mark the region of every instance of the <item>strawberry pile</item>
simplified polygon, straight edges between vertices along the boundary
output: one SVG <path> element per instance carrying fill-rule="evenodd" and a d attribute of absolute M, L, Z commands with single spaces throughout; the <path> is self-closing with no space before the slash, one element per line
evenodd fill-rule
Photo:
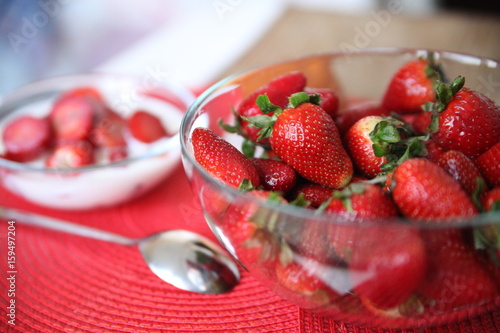
<path fill-rule="evenodd" d="M 381 99 L 339 109 L 340 96 L 332 89 L 307 87 L 307 77 L 300 72 L 291 72 L 275 78 L 255 91 L 234 108 L 235 125 L 220 123 L 226 131 L 241 135 L 244 140 L 240 150 L 208 128 L 195 128 L 192 137 L 195 159 L 207 172 L 224 183 L 275 205 L 298 205 L 341 223 L 324 223 L 283 221 L 253 202 L 218 204 L 220 227 L 244 264 L 256 266 L 271 281 L 278 281 L 276 289 L 307 308 L 322 308 L 342 312 L 352 310 L 363 316 L 369 314 L 392 318 L 421 316 L 427 317 L 500 302 L 500 224 L 455 226 L 460 222 L 482 218 L 499 221 L 500 201 L 500 107 L 484 95 L 467 87 L 463 76 L 448 82 L 442 70 L 430 56 L 409 61 L 394 74 Z M 343 283 L 324 270 L 325 265 L 350 272 Z M 394 219 L 402 221 L 400 229 L 387 221 Z M 359 224 L 370 224 L 370 228 L 360 228 Z"/>
<path fill-rule="evenodd" d="M 166 130 L 160 120 L 155 115 L 143 110 L 137 110 L 128 118 L 123 117 L 109 106 L 99 91 L 90 87 L 81 87 L 64 92 L 53 102 L 47 116 L 39 117 L 28 115 L 17 116 L 5 125 L 2 135 L 2 139 L 5 150 L 3 157 L 10 160 L 24 163 L 36 161 L 42 159 L 46 167 L 53 168 L 75 168 L 107 161 L 113 162 L 125 159 L 130 153 L 128 143 L 131 138 L 147 144 L 171 135 Z"/>

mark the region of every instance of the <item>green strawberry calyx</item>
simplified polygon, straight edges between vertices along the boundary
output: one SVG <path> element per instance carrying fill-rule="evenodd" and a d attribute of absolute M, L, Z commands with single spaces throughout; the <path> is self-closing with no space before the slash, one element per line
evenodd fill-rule
<path fill-rule="evenodd" d="M 439 116 L 447 107 L 448 103 L 452 100 L 454 95 L 464 86 L 465 82 L 465 78 L 462 76 L 458 76 L 448 85 L 443 82 L 444 81 L 438 80 L 434 81 L 434 89 L 436 96 L 436 102 L 428 102 L 423 105 L 423 110 L 427 112 L 432 112 L 431 122 L 428 128 L 430 133 L 436 133 L 439 128 Z"/>
<path fill-rule="evenodd" d="M 247 121 L 255 127 L 260 128 L 258 140 L 271 137 L 273 127 L 278 117 L 284 110 L 280 107 L 272 103 L 266 93 L 256 97 L 256 104 L 265 115 L 262 115 L 247 117 L 242 116 L 241 118 Z M 304 92 L 297 92 L 288 97 L 289 103 L 287 108 L 294 108 L 304 103 L 310 103 L 318 105 L 321 98 L 319 94 L 308 94 Z"/>
<path fill-rule="evenodd" d="M 373 144 L 372 146 L 375 156 L 380 157 L 385 157 L 387 162 L 382 165 L 381 169 L 386 173 L 391 171 L 405 160 L 411 158 L 425 156 L 427 153 L 424 142 L 429 139 L 429 135 L 425 135 L 417 136 L 408 124 L 392 117 L 386 117 L 385 119 L 377 123 L 374 128 L 369 134 L 371 140 Z"/>

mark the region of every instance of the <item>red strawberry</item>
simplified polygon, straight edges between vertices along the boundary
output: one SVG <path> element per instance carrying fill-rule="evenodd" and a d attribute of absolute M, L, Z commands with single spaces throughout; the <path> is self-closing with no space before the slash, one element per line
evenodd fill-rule
<path fill-rule="evenodd" d="M 274 191 L 285 193 L 289 192 L 295 185 L 297 181 L 297 176 L 295 171 L 292 167 L 281 161 L 263 158 L 252 158 L 251 160 L 259 173 L 261 186 L 262 185 L 265 190 Z"/>
<path fill-rule="evenodd" d="M 421 220 L 448 219 L 453 220 L 452 217 L 470 217 L 478 213 L 477 209 L 469 197 L 462 188 L 460 184 L 449 174 L 443 169 L 428 159 L 418 158 L 413 158 L 404 161 L 394 170 L 392 196 L 400 211 L 404 216 Z"/>
<path fill-rule="evenodd" d="M 86 141 L 76 141 L 72 142 L 65 142 L 59 145 L 48 157 L 46 161 L 46 166 L 50 168 L 59 168 L 63 169 L 68 168 L 76 168 L 92 164 L 94 162 L 93 151 L 91 144 Z"/>
<path fill-rule="evenodd" d="M 315 88 L 307 87 L 303 90 L 309 94 L 319 94 L 321 98 L 319 104 L 327 114 L 329 114 L 333 119 L 337 114 L 339 106 L 339 99 L 337 94 L 332 90 L 328 88 Z"/>
<path fill-rule="evenodd" d="M 326 208 L 325 212 L 333 213 L 346 217 L 352 220 L 362 218 L 388 218 L 398 216 L 398 210 L 391 198 L 384 193 L 381 187 L 373 184 L 364 183 L 363 182 L 352 184 L 340 191 L 335 191 L 331 200 Z"/>
<path fill-rule="evenodd" d="M 325 187 L 321 185 L 313 183 L 307 182 L 303 182 L 295 188 L 290 196 L 290 200 L 295 200 L 301 195 L 305 200 L 309 202 L 310 207 L 315 208 L 320 207 L 322 203 L 326 201 L 331 197 L 333 193 L 333 189 Z"/>
<path fill-rule="evenodd" d="M 422 234 L 424 238 L 428 255 L 429 265 L 425 279 L 419 288 L 419 292 L 431 299 L 429 311 L 436 312 L 445 312 L 465 306 L 475 306 L 491 300 L 499 296 L 499 290 L 495 282 L 487 270 L 480 264 L 477 252 L 467 245 L 463 238 L 462 231 L 458 229 L 435 229 L 431 230 L 423 230 Z"/>
<path fill-rule="evenodd" d="M 500 211 L 500 187 L 496 187 L 491 190 L 487 192 L 485 196 L 482 199 L 482 203 L 483 207 L 486 212 L 493 211 Z"/>
<path fill-rule="evenodd" d="M 450 174 L 454 179 L 460 183 L 465 191 L 470 195 L 474 194 L 477 191 L 482 191 L 487 188 L 484 187 L 485 181 L 480 172 L 469 158 L 464 154 L 455 150 L 449 150 L 441 155 L 437 162 L 440 166 Z"/>
<path fill-rule="evenodd" d="M 239 116 L 248 117 L 264 115 L 256 103 L 256 99 L 259 95 L 266 94 L 271 102 L 272 103 L 282 108 L 286 107 L 288 103 L 288 97 L 294 93 L 299 92 L 304 90 L 307 80 L 303 73 L 295 71 L 284 74 L 273 79 L 263 86 L 256 90 L 241 102 L 236 111 Z M 262 140 L 258 139 L 259 128 L 254 127 L 247 121 L 240 118 L 243 134 L 253 141 L 265 144 L 269 141 L 265 139 Z"/>
<path fill-rule="evenodd" d="M 98 116 L 97 121 L 92 132 L 91 136 L 91 140 L 94 145 L 101 147 L 122 147 L 126 145 L 126 142 L 124 136 L 124 132 L 126 127 L 126 123 L 125 119 L 115 112 L 107 108 L 103 113 L 104 114 Z"/>
<path fill-rule="evenodd" d="M 463 86 L 464 82 L 463 78 L 459 77 L 448 87 L 443 84 L 438 85 L 437 92 L 439 102 L 434 105 L 433 116 L 430 129 L 432 137 L 436 142 L 447 150 L 457 150 L 463 153 L 469 157 L 477 157 L 492 147 L 500 141 L 500 107 L 494 103 L 491 99 L 480 93 Z"/>
<path fill-rule="evenodd" d="M 143 110 L 139 110 L 134 113 L 127 121 L 127 125 L 133 137 L 142 142 L 149 143 L 156 141 L 168 135 L 160 119 L 154 115 L 148 112 Z"/>
<path fill-rule="evenodd" d="M 374 226 L 356 227 L 362 229 L 362 237 L 358 238 L 354 244 L 349 269 L 354 289 L 362 299 L 368 300 L 371 305 L 380 309 L 390 309 L 403 305 L 415 291 L 420 284 L 426 271 L 427 257 L 424 244 L 417 230 L 403 227 L 396 229 L 393 225 L 385 226 Z"/>
<path fill-rule="evenodd" d="M 344 136 L 347 132 L 351 126 L 359 120 L 367 116 L 389 116 L 390 112 L 388 110 L 381 106 L 379 102 L 365 102 L 360 104 L 355 105 L 348 108 L 340 111 L 335 118 L 335 122 L 341 135 Z"/>
<path fill-rule="evenodd" d="M 348 131 L 344 139 L 347 151 L 351 157 L 353 163 L 360 173 L 369 178 L 373 178 L 382 172 L 381 166 L 388 162 L 384 156 L 376 156 L 373 149 L 373 142 L 370 136 L 370 134 L 374 129 L 377 124 L 385 119 L 381 116 L 367 116 L 356 122 Z M 393 140 L 391 141 L 395 142 L 400 140 L 399 135 L 396 130 L 392 136 Z"/>
<path fill-rule="evenodd" d="M 83 140 L 87 139 L 92 129 L 95 116 L 102 113 L 105 107 L 103 101 L 98 92 L 91 88 L 83 88 L 68 91 L 59 97 L 55 102 L 49 115 L 56 137 L 60 140 Z"/>
<path fill-rule="evenodd" d="M 485 177 L 490 185 L 493 187 L 497 187 L 500 186 L 500 142 L 499 142 L 478 157 L 475 162 L 478 168 Z"/>
<path fill-rule="evenodd" d="M 249 200 L 233 202 L 225 213 L 223 220 L 219 227 L 224 235 L 230 240 L 235 253 L 240 261 L 245 265 L 253 264 L 258 265 L 264 265 L 269 268 L 272 268 L 280 256 L 282 245 L 279 241 L 266 226 L 268 214 L 268 209 L 263 207 L 252 201 Z M 253 190 L 246 193 L 249 196 L 265 200 L 271 203 L 282 204 L 286 204 L 286 200 L 274 192 L 259 190 Z"/>
<path fill-rule="evenodd" d="M 350 185 L 341 191 L 335 191 L 330 201 L 326 207 L 325 212 L 333 214 L 331 218 L 343 221 L 342 223 L 331 224 L 328 229 L 330 243 L 335 252 L 346 262 L 350 262 L 352 250 L 359 237 L 363 237 L 362 228 L 357 224 L 345 223 L 346 219 L 352 222 L 359 219 L 382 218 L 389 218 L 398 216 L 398 210 L 391 198 L 382 191 L 382 188 L 376 185 L 363 183 L 356 183 Z"/>
<path fill-rule="evenodd" d="M 337 129 L 333 120 L 322 108 L 317 105 L 310 103 L 310 96 L 303 92 L 295 94 L 290 97 L 291 107 L 284 110 L 272 104 L 265 95 L 259 96 L 257 102 L 265 114 L 273 111 L 273 117 L 258 117 L 250 120 L 257 120 L 256 126 L 261 128 L 261 136 L 270 138 L 271 147 L 281 160 L 290 165 L 302 176 L 310 181 L 327 187 L 340 188 L 348 184 L 353 174 L 352 162 L 343 147 Z"/>
<path fill-rule="evenodd" d="M 191 138 L 193 146 L 195 159 L 205 170 L 216 178 L 229 185 L 238 188 L 244 179 L 251 182 L 252 186 L 257 187 L 260 185 L 260 179 L 258 171 L 249 158 L 245 156 L 231 144 L 220 137 L 210 130 L 205 128 L 195 128 Z"/>
<path fill-rule="evenodd" d="M 436 163 L 437 163 L 442 154 L 446 151 L 444 148 L 439 145 L 431 138 L 424 142 L 427 153 L 426 158 Z"/>
<path fill-rule="evenodd" d="M 413 119 L 410 121 L 408 121 L 412 126 L 414 130 L 417 134 L 424 134 L 428 132 L 428 128 L 431 122 L 431 118 L 432 116 L 431 112 L 421 112 L 419 113 L 414 115 Z"/>
<path fill-rule="evenodd" d="M 427 102 L 432 102 L 436 99 L 433 87 L 433 77 L 435 73 L 434 69 L 429 71 L 429 61 L 422 59 L 417 59 L 408 62 L 399 69 L 394 75 L 391 80 L 383 98 L 382 105 L 386 109 L 400 113 L 411 113 L 421 111 L 421 107 Z"/>
<path fill-rule="evenodd" d="M 37 118 L 30 116 L 20 116 L 8 123 L 5 127 L 2 135 L 2 139 L 5 147 L 5 158 L 19 162 L 26 162 L 37 158 L 47 150 L 51 141 L 51 135 L 50 124 L 46 118 Z"/>
<path fill-rule="evenodd" d="M 276 268 L 276 279 L 280 287 L 284 289 L 287 296 L 294 300 L 304 308 L 313 309 L 327 305 L 340 296 L 328 286 L 321 277 L 322 274 L 325 274 L 324 267 L 313 260 L 310 260 L 303 264 L 300 264 L 294 261 L 285 265 L 279 261 Z"/>

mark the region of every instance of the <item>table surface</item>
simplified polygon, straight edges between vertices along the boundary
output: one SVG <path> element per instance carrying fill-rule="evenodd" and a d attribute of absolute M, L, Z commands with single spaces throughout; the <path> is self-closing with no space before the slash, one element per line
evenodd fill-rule
<path fill-rule="evenodd" d="M 305 54 L 382 47 L 396 47 L 434 49 L 467 53 L 500 60 L 500 17 L 453 12 L 439 13 L 423 17 L 404 16 L 393 14 L 388 10 L 378 10 L 366 15 L 349 15 L 290 8 L 248 53 L 222 73 L 221 77 L 253 67 L 299 56 Z"/>
<path fill-rule="evenodd" d="M 7 299 L 5 293 L 0 294 L 1 307 L 0 331 L 17 332 L 221 332 L 295 332 L 299 333 L 328 332 L 394 332 L 390 330 L 363 328 L 308 313 L 280 299 L 242 270 L 242 283 L 229 294 L 218 297 L 186 293 L 159 282 L 147 269 L 134 249 L 124 249 L 114 246 L 38 230 L 18 224 L 17 228 L 19 265 L 16 286 L 17 326 L 8 324 L 4 313 Z M 380 22 L 381 11 L 364 16 L 354 16 L 290 9 L 250 51 L 225 71 L 220 77 L 248 68 L 308 53 L 337 51 L 348 45 L 359 48 L 372 47 L 402 47 L 432 48 L 476 54 L 487 57 L 500 58 L 500 20 L 492 17 L 468 16 L 461 14 L 443 14 L 422 18 L 393 15 Z M 0 186 L 0 204 L 30 210 L 96 227 L 103 226 L 110 231 L 123 233 L 127 236 L 140 236 L 170 227 L 175 227 L 193 230 L 212 237 L 180 166 L 178 170 L 158 188 L 133 202 L 110 209 L 83 213 L 61 212 L 35 206 L 9 193 Z M 466 322 L 447 325 L 434 330 L 423 328 L 403 332 L 500 332 L 500 309 L 479 318 L 472 318 Z M 0 243 L 5 244 L 6 228 L 2 223 Z M 3 258 L 0 267 L 4 275 L 6 271 Z M 4 287 L 6 279 L 2 278 L 0 285 Z"/>

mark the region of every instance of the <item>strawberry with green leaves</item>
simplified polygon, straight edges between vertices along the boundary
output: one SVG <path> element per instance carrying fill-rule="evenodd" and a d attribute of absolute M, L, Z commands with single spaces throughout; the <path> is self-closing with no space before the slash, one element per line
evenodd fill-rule
<path fill-rule="evenodd" d="M 435 96 L 433 86 L 433 80 L 439 76 L 438 71 L 432 60 L 420 58 L 408 62 L 401 67 L 393 76 L 387 88 L 381 104 L 385 109 L 402 114 L 420 112 L 423 104 L 427 102 L 434 102 Z"/>
<path fill-rule="evenodd" d="M 391 117 L 373 116 L 369 116 L 361 119 L 352 126 L 344 138 L 347 150 L 357 170 L 370 179 L 384 172 L 390 172 L 405 159 L 426 155 L 425 142 L 428 136 L 416 136 L 407 123 Z"/>
<path fill-rule="evenodd" d="M 351 126 L 361 119 L 368 116 L 390 116 L 390 111 L 381 106 L 379 102 L 371 101 L 367 101 L 369 102 L 364 102 L 350 106 L 348 108 L 340 110 L 337 114 L 334 119 L 340 133 L 342 137 L 347 133 Z"/>
<path fill-rule="evenodd" d="M 351 160 L 343 146 L 337 129 L 333 120 L 322 108 L 316 105 L 318 95 L 312 96 L 302 92 L 293 95 L 289 98 L 290 106 L 284 109 L 271 103 L 267 95 L 260 95 L 257 99 L 257 103 L 265 115 L 264 116 L 244 118 L 262 130 L 259 131 L 261 138 L 269 138 L 270 144 L 273 150 L 281 160 L 293 167 L 301 176 L 312 182 L 331 188 L 341 188 L 349 183 L 353 174 L 353 168 Z"/>
<path fill-rule="evenodd" d="M 365 219 L 367 220 L 372 219 L 382 221 L 381 219 L 393 218 L 398 216 L 398 209 L 390 197 L 384 193 L 380 186 L 362 182 L 357 183 L 352 183 L 342 190 L 335 191 L 332 196 L 320 209 L 324 209 L 326 214 L 333 214 L 332 219 L 337 219 L 343 221 L 341 223 L 332 224 L 328 229 L 330 244 L 334 250 L 344 261 L 349 262 L 354 245 L 360 238 L 364 237 L 362 229 L 357 224 L 347 223 Z"/>
<path fill-rule="evenodd" d="M 253 92 L 240 103 L 236 110 L 238 123 L 235 128 L 226 127 L 232 131 L 238 131 L 254 143 L 267 144 L 268 140 L 263 138 L 259 138 L 259 129 L 254 127 L 247 121 L 243 118 L 248 117 L 259 116 L 263 114 L 261 110 L 256 104 L 256 100 L 259 95 L 266 94 L 272 103 L 283 108 L 287 105 L 289 96 L 293 94 L 304 90 L 307 80 L 304 74 L 297 71 L 293 71 L 279 76 L 273 79 L 263 86 L 260 87 Z"/>
<path fill-rule="evenodd" d="M 429 129 L 433 138 L 436 142 L 447 150 L 457 150 L 472 158 L 478 157 L 500 141 L 500 107 L 493 101 L 486 96 L 478 92 L 464 86 L 465 79 L 459 75 L 449 86 L 439 81 L 436 81 L 436 93 L 437 99 L 436 103 L 426 105 L 427 109 L 432 112 L 432 117 Z"/>
<path fill-rule="evenodd" d="M 253 187 L 258 187 L 260 184 L 260 177 L 258 171 L 249 158 L 242 154 L 238 149 L 208 128 L 194 128 L 191 138 L 194 152 L 194 156 L 197 162 L 208 172 L 221 181 L 233 187 L 238 188 L 245 179 L 250 182 Z"/>
<path fill-rule="evenodd" d="M 241 200 L 232 203 L 224 214 L 223 219 L 219 226 L 222 232 L 230 241 L 239 260 L 245 265 L 252 264 L 261 265 L 265 265 L 271 269 L 280 258 L 283 248 L 279 239 L 272 233 L 271 226 L 266 225 L 274 212 L 250 200 Z M 287 204 L 286 200 L 275 192 L 260 190 L 250 190 L 246 194 L 255 199 L 266 201 L 270 204 Z"/>
<path fill-rule="evenodd" d="M 392 196 L 401 213 L 406 217 L 419 220 L 426 220 L 447 219 L 452 221 L 458 218 L 469 218 L 477 214 L 478 210 L 467 193 L 462 188 L 460 184 L 447 172 L 435 163 L 427 159 L 421 158 L 412 158 L 402 162 L 399 166 L 396 167 L 392 175 Z"/>

